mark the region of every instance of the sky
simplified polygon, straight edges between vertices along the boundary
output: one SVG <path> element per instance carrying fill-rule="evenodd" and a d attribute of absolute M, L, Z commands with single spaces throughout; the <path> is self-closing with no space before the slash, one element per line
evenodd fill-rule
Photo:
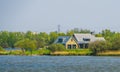
<path fill-rule="evenodd" d="M 68 30 L 75 28 L 84 29 L 88 29 L 92 31 L 99 32 L 100 32 L 105 29 L 109 29 L 113 31 L 120 32 L 120 0 L 0 0 L 0 31 L 5 31 L 3 30 L 15 32 L 18 31 L 25 32 L 29 30 L 31 31 L 38 32 L 46 32 L 48 33 L 52 31 L 57 31 L 58 29 L 58 25 L 60 25 L 60 30 L 61 32 L 65 32 Z"/>

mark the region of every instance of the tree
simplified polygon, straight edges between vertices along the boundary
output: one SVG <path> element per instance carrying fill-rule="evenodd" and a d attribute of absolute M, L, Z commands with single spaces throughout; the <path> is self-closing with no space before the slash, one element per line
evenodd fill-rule
<path fill-rule="evenodd" d="M 103 52 L 110 49 L 112 47 L 111 43 L 104 41 L 96 41 L 91 43 L 90 43 L 89 47 L 90 49 L 93 53 L 93 55 L 95 55 L 100 52 Z"/>
<path fill-rule="evenodd" d="M 9 34 L 7 42 L 10 47 L 14 48 L 14 44 L 18 41 L 24 39 L 24 35 L 23 37 L 22 33 L 18 32 L 9 32 Z"/>
<path fill-rule="evenodd" d="M 120 34 L 115 37 L 114 38 L 114 39 L 112 43 L 112 49 L 110 50 L 120 50 Z"/>
<path fill-rule="evenodd" d="M 107 41 L 111 41 L 112 38 L 115 34 L 115 32 L 112 32 L 108 29 L 104 29 L 106 30 L 103 30 L 101 34 L 102 34 L 103 38 L 104 36 Z"/>
<path fill-rule="evenodd" d="M 37 41 L 28 39 L 24 39 L 22 40 L 21 40 L 15 43 L 15 47 L 17 47 L 21 48 L 21 49 L 24 54 L 24 51 L 30 51 L 32 55 L 32 51 L 36 49 L 36 42 Z"/>
<path fill-rule="evenodd" d="M 56 32 L 50 32 L 49 37 L 50 35 L 50 40 L 49 44 L 52 44 L 57 38 L 58 37 L 58 33 Z"/>
<path fill-rule="evenodd" d="M 0 45 L 0 51 L 4 51 L 4 50 Z"/>
<path fill-rule="evenodd" d="M 1 32 L 0 33 L 0 46 L 4 48 L 5 48 L 9 47 L 8 42 L 9 32 L 7 31 L 3 31 Z"/>
<path fill-rule="evenodd" d="M 64 45 L 60 44 L 53 44 L 49 46 L 48 49 L 53 52 L 58 51 L 64 51 L 65 49 Z"/>
<path fill-rule="evenodd" d="M 72 36 L 74 33 L 74 31 L 72 30 L 68 31 L 67 31 L 66 35 L 68 36 Z"/>
<path fill-rule="evenodd" d="M 79 33 L 91 33 L 91 31 L 87 29 L 81 29 Z"/>

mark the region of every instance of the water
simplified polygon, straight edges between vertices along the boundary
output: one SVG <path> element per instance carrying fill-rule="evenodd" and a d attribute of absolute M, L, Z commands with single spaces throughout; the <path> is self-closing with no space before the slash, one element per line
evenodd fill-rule
<path fill-rule="evenodd" d="M 0 56 L 0 72 L 120 72 L 120 57 L 105 57 L 89 56 Z"/>

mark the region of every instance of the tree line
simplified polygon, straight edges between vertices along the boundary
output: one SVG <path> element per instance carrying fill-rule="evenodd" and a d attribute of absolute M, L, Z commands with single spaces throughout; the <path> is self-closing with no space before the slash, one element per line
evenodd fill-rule
<path fill-rule="evenodd" d="M 55 41 L 58 36 L 71 36 L 75 33 L 91 33 L 91 31 L 86 29 L 80 29 L 76 28 L 71 30 L 70 30 L 65 33 L 61 32 L 59 33 L 55 31 L 56 32 L 50 32 L 49 34 L 45 32 L 41 32 L 37 33 L 31 31 L 23 32 L 15 32 L 1 31 L 0 34 L 0 46 L 4 48 L 8 48 L 9 47 L 13 48 L 18 47 L 22 48 L 23 53 L 26 50 L 30 50 L 32 52 L 33 49 L 35 49 L 47 47 L 51 45 Z M 101 41 L 94 42 L 89 45 L 89 47 L 93 52 L 95 54 L 98 52 L 102 52 L 108 50 L 120 50 L 120 33 L 118 32 L 114 32 L 108 29 L 104 29 L 106 30 L 103 30 L 100 32 L 94 35 L 97 37 L 103 37 L 107 40 L 105 42 L 101 42 Z M 26 46 L 23 46 L 24 45 Z"/>
<path fill-rule="evenodd" d="M 55 31 L 56 32 L 50 32 L 49 34 L 45 32 L 41 32 L 37 33 L 31 31 L 23 32 L 15 32 L 1 31 L 0 34 L 0 46 L 4 48 L 8 48 L 9 47 L 14 48 L 15 47 L 15 43 L 21 40 L 27 40 L 25 39 L 33 40 L 37 42 L 37 48 L 44 48 L 42 47 L 47 46 L 53 43 L 58 36 L 70 36 L 74 34 L 75 33 L 79 33 L 77 32 L 84 33 L 88 33 L 91 31 L 89 30 L 82 30 L 78 31 L 75 29 L 73 30 L 66 31 L 68 32 L 66 33 L 61 32 L 59 33 Z"/>

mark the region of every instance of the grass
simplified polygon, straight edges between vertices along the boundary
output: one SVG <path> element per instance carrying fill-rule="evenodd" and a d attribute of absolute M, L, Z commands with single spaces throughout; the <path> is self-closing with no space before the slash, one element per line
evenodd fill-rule
<path fill-rule="evenodd" d="M 109 51 L 111 50 L 103 52 L 96 54 L 99 56 L 120 56 L 120 50 L 114 51 Z"/>
<path fill-rule="evenodd" d="M 63 56 L 64 54 L 64 56 L 69 55 L 90 55 L 91 53 L 92 52 L 88 49 L 74 49 L 70 50 L 68 49 L 64 51 L 60 51 L 52 52 L 50 50 L 43 48 L 41 49 L 32 51 L 32 55 L 59 55 Z M 25 51 L 25 53 L 23 54 L 21 50 L 14 50 L 12 51 L 0 51 L 0 55 L 27 55 L 31 55 L 31 52 L 29 51 Z"/>
<path fill-rule="evenodd" d="M 32 55 L 50 55 L 50 50 L 44 48 L 42 49 L 32 51 Z M 26 51 L 25 54 L 26 55 L 31 55 L 31 52 L 30 51 Z"/>
<path fill-rule="evenodd" d="M 32 51 L 32 55 L 46 55 L 59 56 L 90 56 L 92 53 L 93 52 L 88 49 L 70 49 L 72 50 L 69 49 L 62 51 L 51 52 L 50 50 L 43 48 L 41 49 Z M 0 55 L 31 55 L 31 52 L 29 51 L 27 51 L 23 54 L 21 50 L 5 51 L 7 50 L 0 50 Z M 116 51 L 108 51 L 97 53 L 97 56 L 120 56 L 120 50 Z"/>
<path fill-rule="evenodd" d="M 79 55 L 86 56 L 87 55 L 91 55 L 92 52 L 88 49 L 70 49 L 72 50 L 59 51 L 52 53 L 50 54 L 53 55 L 65 55 L 63 56 L 68 55 L 77 55 L 75 56 Z"/>
<path fill-rule="evenodd" d="M 9 53 L 10 52 L 4 51 L 0 51 L 0 55 L 8 55 Z"/>

